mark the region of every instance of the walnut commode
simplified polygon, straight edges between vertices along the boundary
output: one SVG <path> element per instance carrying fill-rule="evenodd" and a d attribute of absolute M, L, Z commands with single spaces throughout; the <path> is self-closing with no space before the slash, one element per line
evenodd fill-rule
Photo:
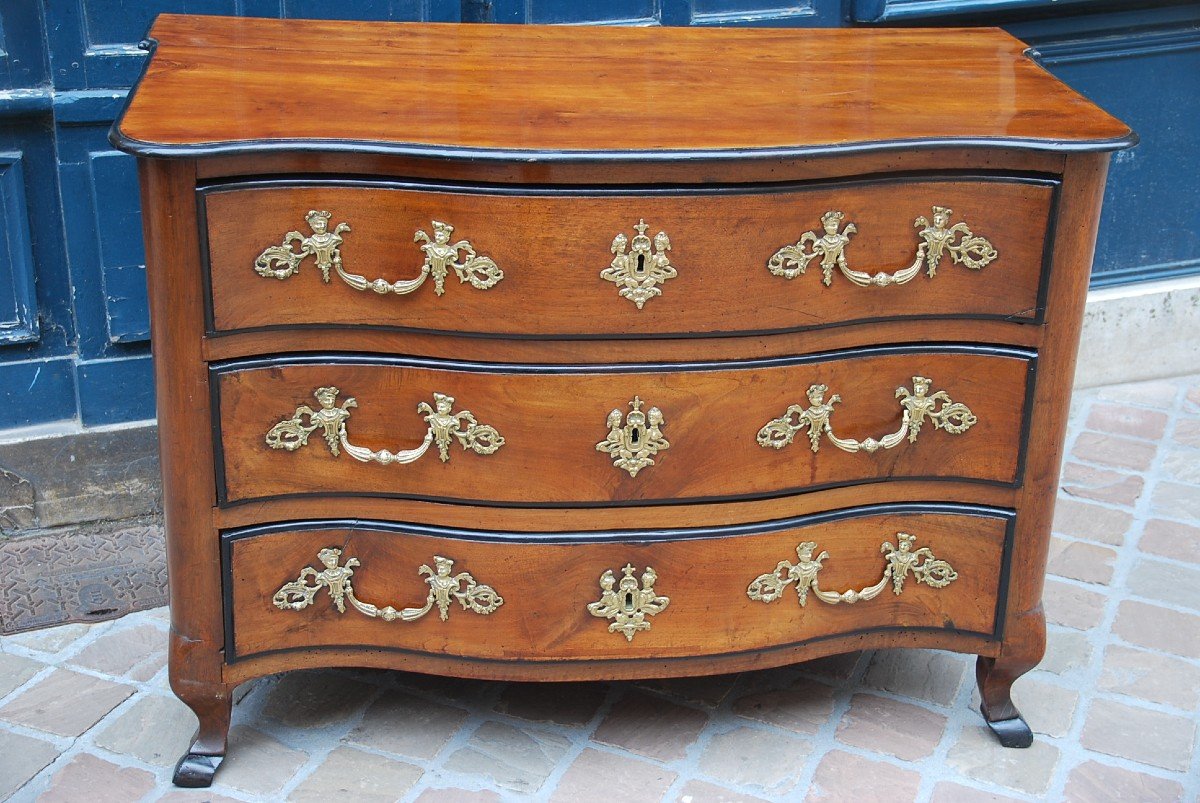
<path fill-rule="evenodd" d="M 369 666 L 478 678 L 549 681 L 694 675 L 759 669 L 862 648 L 931 647 L 976 654 L 983 715 L 1006 746 L 1028 746 L 1033 736 L 1008 697 L 1012 682 L 1041 659 L 1045 642 L 1042 584 L 1080 323 L 1109 152 L 1134 143 L 1129 130 L 1048 75 L 1000 30 L 722 30 L 335 23 L 162 15 L 150 33 L 156 50 L 111 139 L 140 158 L 171 582 L 171 687 L 200 717 L 199 736 L 176 770 L 177 785 L 207 786 L 225 753 L 233 687 L 255 677 L 305 666 Z M 944 80 L 934 93 L 911 82 L 934 67 Z"/>

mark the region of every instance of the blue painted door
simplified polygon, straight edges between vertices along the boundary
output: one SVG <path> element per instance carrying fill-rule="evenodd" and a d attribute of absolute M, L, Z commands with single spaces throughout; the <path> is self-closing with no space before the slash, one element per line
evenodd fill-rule
<path fill-rule="evenodd" d="M 0 430 L 60 421 L 92 426 L 151 418 L 154 413 L 138 197 L 133 159 L 110 149 L 105 135 L 145 57 L 136 45 L 159 11 L 278 17 L 523 23 L 801 26 L 1002 24 L 1037 48 L 1048 68 L 1135 127 L 1143 138 L 1138 149 L 1118 155 L 1112 170 L 1097 255 L 1097 284 L 1200 271 L 1200 182 L 1183 178 L 1200 174 L 1200 9 L 1193 3 L 1096 3 L 1084 0 L 349 0 L 20 0 L 2 0 L 0 14 Z M 914 90 L 939 80 L 933 53 L 928 76 L 913 76 Z"/>

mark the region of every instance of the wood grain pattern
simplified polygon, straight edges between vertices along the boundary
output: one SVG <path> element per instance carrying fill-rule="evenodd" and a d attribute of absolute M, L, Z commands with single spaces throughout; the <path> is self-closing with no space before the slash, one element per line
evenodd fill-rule
<path fill-rule="evenodd" d="M 503 195 L 477 191 L 435 192 L 328 185 L 214 190 L 206 194 L 214 325 L 216 331 L 313 324 L 364 325 L 468 334 L 566 336 L 694 335 L 811 329 L 865 320 L 911 317 L 988 317 L 1027 321 L 1037 318 L 1043 258 L 1054 186 L 1011 179 L 918 179 L 870 179 L 776 192 L 673 194 L 610 196 Z M 434 295 L 431 281 L 408 296 L 383 295 L 355 290 L 335 276 L 325 285 L 309 257 L 288 280 L 259 277 L 253 270 L 256 257 L 290 230 L 309 231 L 303 217 L 311 209 L 330 211 L 332 224 L 351 223 L 340 250 L 347 272 L 393 281 L 417 277 L 424 257 L 412 235 L 436 219 L 455 226 L 453 240 L 464 238 L 504 269 L 505 279 L 482 292 L 449 277 L 445 296 Z M 835 270 L 831 286 L 823 286 L 819 258 L 802 275 L 790 281 L 770 274 L 766 263 L 779 248 L 796 243 L 805 231 L 821 232 L 821 216 L 828 210 L 842 210 L 858 230 L 845 250 L 851 269 L 893 272 L 912 263 L 920 241 L 914 219 L 931 216 L 934 205 L 954 209 L 953 223 L 964 222 L 991 242 L 1001 256 L 979 271 L 955 265 L 946 252 L 934 278 L 922 273 L 906 285 L 859 288 Z M 679 273 L 640 309 L 618 295 L 616 286 L 599 275 L 612 261 L 610 246 L 617 233 L 632 238 L 642 217 L 650 237 L 664 230 L 672 241 L 668 256 Z"/>
<path fill-rule="evenodd" d="M 559 156 L 588 151 L 653 153 L 754 149 L 807 150 L 815 146 L 991 140 L 1052 149 L 1074 146 L 1118 148 L 1130 130 L 1024 57 L 1024 44 L 998 29 L 733 29 L 480 26 L 299 21 L 161 15 L 150 32 L 159 47 L 117 130 L 127 148 L 144 152 L 187 153 L 187 146 L 255 146 L 260 149 L 314 148 L 335 139 L 356 142 L 359 150 L 492 149 L 482 157 Z"/>
<path fill-rule="evenodd" d="M 779 495 L 814 486 L 900 478 L 943 477 L 1006 483 L 1015 482 L 1029 361 L 1018 357 L 919 351 L 871 356 L 855 354 L 811 364 L 682 371 L 591 373 L 516 373 L 442 370 L 437 368 L 339 364 L 335 356 L 312 365 L 279 361 L 269 366 L 219 374 L 220 419 L 227 501 L 238 502 L 284 494 L 338 493 L 379 494 L 492 503 L 579 505 Z M 362 464 L 345 455 L 335 459 L 317 434 L 299 451 L 271 450 L 263 441 L 267 431 L 301 404 L 312 404 L 315 388 L 333 385 L 358 402 L 346 426 L 352 443 L 372 449 L 407 450 L 418 446 L 427 426 L 415 409 L 436 391 L 454 396 L 458 406 L 499 431 L 507 444 L 493 455 L 479 456 L 454 446 L 449 462 L 441 463 L 433 453 L 410 465 Z M 870 454 L 841 452 L 826 440 L 814 455 L 804 434 L 784 449 L 763 448 L 755 441 L 758 430 L 793 404 L 805 404 L 808 385 L 823 382 L 844 399 L 831 418 L 835 433 L 844 438 L 880 437 L 900 429 L 902 412 L 894 391 L 920 374 L 973 410 L 979 422 L 963 435 L 949 435 L 926 423 L 918 441 Z M 627 411 L 634 395 L 663 411 L 669 448 L 635 478 L 614 467 L 610 457 L 594 449 L 609 434 L 605 419 L 613 408 Z"/>
<path fill-rule="evenodd" d="M 232 542 L 233 639 L 239 657 L 264 650 L 344 646 L 381 647 L 496 661 L 545 660 L 597 660 L 640 657 L 662 659 L 766 649 L 864 629 L 931 628 L 990 636 L 994 628 L 1006 519 L 981 516 L 909 513 L 863 517 L 735 537 L 650 542 L 550 544 L 541 543 L 503 544 L 374 531 L 365 523 L 352 529 L 300 530 L 247 537 Z M 279 610 L 271 602 L 273 594 L 331 545 L 362 561 L 352 577 L 357 598 L 374 604 L 420 607 L 429 591 L 416 569 L 439 554 L 455 561 L 454 571 L 466 571 L 504 596 L 504 606 L 485 617 L 455 607 L 443 623 L 435 613 L 412 623 L 387 623 L 349 610 L 339 615 L 323 591 L 311 607 L 301 611 Z M 942 590 L 919 584 L 910 576 L 900 596 L 888 589 L 874 599 L 851 605 L 827 605 L 811 597 L 802 608 L 792 588 L 770 605 L 749 599 L 746 586 L 782 560 L 795 560 L 797 543 L 810 540 L 830 553 L 818 577 L 824 590 L 862 589 L 880 580 L 885 565 L 879 544 L 896 539 L 896 532 L 908 532 L 958 571 L 958 579 Z M 608 568 L 617 573 L 629 561 L 640 576 L 647 564 L 659 574 L 654 590 L 671 601 L 632 642 L 586 611 L 586 605 L 600 598 L 599 576 Z"/>

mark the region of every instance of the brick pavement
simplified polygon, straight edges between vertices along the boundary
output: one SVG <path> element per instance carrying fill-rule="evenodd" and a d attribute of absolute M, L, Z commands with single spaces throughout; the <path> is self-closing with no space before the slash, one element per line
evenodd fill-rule
<path fill-rule="evenodd" d="M 1029 751 L 1000 749 L 980 724 L 969 657 L 934 651 L 860 653 L 777 670 L 677 681 L 551 685 L 488 683 L 375 671 L 311 671 L 264 679 L 244 687 L 234 711 L 233 749 L 211 790 L 179 791 L 170 786 L 171 767 L 190 739 L 195 719 L 168 691 L 164 665 L 166 610 L 158 609 L 95 625 L 70 625 L 0 638 L 0 798 L 55 801 L 393 800 L 456 803 L 508 800 L 591 801 L 919 800 L 924 801 L 1044 800 L 1113 801 L 1197 800 L 1200 789 L 1200 376 L 1089 390 L 1076 395 L 1045 598 L 1050 627 L 1048 655 L 1040 668 L 1019 680 L 1013 694 L 1039 737 Z"/>

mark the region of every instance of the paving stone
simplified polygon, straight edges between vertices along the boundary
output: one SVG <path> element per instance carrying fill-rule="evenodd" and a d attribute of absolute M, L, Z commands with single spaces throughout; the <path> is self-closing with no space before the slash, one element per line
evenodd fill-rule
<path fill-rule="evenodd" d="M 1157 443 L 1130 439 L 1106 434 L 1085 431 L 1079 434 L 1071 450 L 1072 458 L 1114 467 L 1140 471 L 1146 471 L 1151 465 L 1157 452 Z"/>
<path fill-rule="evenodd" d="M 1127 600 L 1120 603 L 1112 632 L 1131 644 L 1172 653 L 1188 658 L 1200 658 L 1200 615 L 1183 613 L 1136 600 Z M 0 709 L 0 717 L 4 711 Z"/>
<path fill-rule="evenodd" d="M 1190 711 L 1200 710 L 1200 667 L 1176 658 L 1110 644 L 1105 653 L 1102 673 L 1097 683 L 1098 688 Z"/>
<path fill-rule="evenodd" d="M 991 732 L 983 726 L 969 725 L 963 729 L 958 740 L 949 750 L 946 762 L 961 774 L 975 780 L 1005 787 L 1034 796 L 1044 795 L 1049 786 L 1059 759 L 1059 749 L 1043 739 L 1035 739 L 1031 747 L 1026 749 L 1011 749 L 1002 747 Z"/>
<path fill-rule="evenodd" d="M 765 799 L 741 793 L 699 780 L 689 780 L 675 799 L 675 803 L 770 803 Z"/>
<path fill-rule="evenodd" d="M 1184 419 L 1177 422 L 1173 436 L 1173 440 L 1178 443 L 1186 446 L 1195 447 L 1200 447 L 1200 421 Z"/>
<path fill-rule="evenodd" d="M 1130 507 L 1138 500 L 1144 488 L 1144 480 L 1141 476 L 1126 474 L 1106 469 L 1101 469 L 1070 461 L 1063 469 L 1062 481 L 1062 490 L 1071 497 L 1091 500 Z"/>
<path fill-rule="evenodd" d="M 655 801 L 660 800 L 677 777 L 676 773 L 651 763 L 587 747 L 574 761 L 559 781 L 550 799 L 551 803 L 578 803 L 582 801 Z"/>
<path fill-rule="evenodd" d="M 502 799 L 498 794 L 489 790 L 469 790 L 457 788 L 439 788 L 435 789 L 427 789 L 418 796 L 414 803 L 501 803 Z"/>
<path fill-rule="evenodd" d="M 51 743 L 19 734 L 0 730 L 0 800 L 7 800 L 20 788 L 58 757 L 60 751 Z"/>
<path fill-rule="evenodd" d="M 172 766 L 189 747 L 197 728 L 197 719 L 189 708 L 173 696 L 150 695 L 138 699 L 96 737 L 95 744 L 115 753 L 132 756 L 147 763 L 162 766 Z"/>
<path fill-rule="evenodd" d="M 0 698 L 3 698 L 27 682 L 47 665 L 26 657 L 0 651 Z"/>
<path fill-rule="evenodd" d="M 157 799 L 156 803 L 244 803 L 237 798 L 220 795 L 215 795 L 210 790 L 182 789 L 176 789 Z"/>
<path fill-rule="evenodd" d="M 603 703 L 610 688 L 608 683 L 510 683 L 504 689 L 494 711 L 530 721 L 551 722 L 566 725 L 582 725 L 592 720 Z"/>
<path fill-rule="evenodd" d="M 950 705 L 954 700 L 960 687 L 967 663 L 966 658 L 937 650 L 908 650 L 881 650 L 874 655 L 863 682 L 867 686 L 942 705 Z"/>
<path fill-rule="evenodd" d="M 684 701 L 697 703 L 710 707 L 718 707 L 731 692 L 740 676 L 736 674 L 677 678 L 670 678 L 650 680 L 639 683 L 643 687 L 661 692 Z"/>
<path fill-rule="evenodd" d="M 176 790 L 168 792 L 157 799 L 155 803 L 244 803 L 241 800 L 213 793 L 209 790 L 201 790 L 190 789 L 186 790 Z"/>
<path fill-rule="evenodd" d="M 1189 407 L 1194 410 L 1200 407 L 1200 384 L 1187 390 L 1186 397 L 1185 410 Z"/>
<path fill-rule="evenodd" d="M 168 634 L 153 624 L 144 624 L 103 634 L 70 660 L 69 664 L 116 676 L 124 675 L 144 663 L 150 663 L 165 656 L 168 645 Z"/>
<path fill-rule="evenodd" d="M 123 768 L 92 755 L 83 753 L 77 755 L 51 778 L 49 786 L 37 799 L 38 803 L 124 803 L 137 800 L 151 792 L 155 786 L 155 778 L 151 773 L 135 768 Z"/>
<path fill-rule="evenodd" d="M 1139 803 L 1171 802 L 1184 800 L 1183 787 L 1177 782 L 1093 761 L 1087 761 L 1071 770 L 1064 793 L 1064 800 L 1073 803 L 1126 803 L 1133 800 Z"/>
<path fill-rule="evenodd" d="M 627 694 L 614 704 L 609 713 L 601 722 L 592 737 L 594 741 L 623 748 L 635 753 L 662 761 L 672 761 L 682 758 L 690 745 L 695 742 L 709 718 L 706 713 L 643 693 L 634 691 Z"/>
<path fill-rule="evenodd" d="M 853 800 L 885 800 L 891 803 L 916 799 L 921 776 L 914 772 L 902 769 L 891 764 L 874 761 L 835 749 L 824 756 L 818 766 L 806 801 Z"/>
<path fill-rule="evenodd" d="M 402 798 L 423 775 L 423 770 L 416 766 L 352 748 L 343 746 L 334 749 L 313 772 L 289 794 L 288 800 L 300 803 L 324 803 L 331 800 L 344 800 L 356 803 L 391 803 Z"/>
<path fill-rule="evenodd" d="M 740 727 L 732 731 L 713 736 L 698 760 L 699 772 L 713 779 L 737 785 L 761 788 L 774 795 L 785 793 L 795 785 L 801 770 L 813 749 L 812 742 L 762 730 Z"/>
<path fill-rule="evenodd" d="M 1136 595 L 1200 611 L 1200 568 L 1186 567 L 1155 560 L 1142 559 L 1135 564 L 1126 582 L 1127 588 Z"/>
<path fill-rule="evenodd" d="M 1161 465 L 1161 470 L 1165 476 L 1177 481 L 1195 486 L 1200 485 L 1200 453 L 1191 449 L 1185 450 L 1173 449 L 1166 456 Z"/>
<path fill-rule="evenodd" d="M 1031 673 L 1018 679 L 1012 689 L 1013 702 L 1023 714 L 1034 732 L 1054 737 L 1064 737 L 1070 732 L 1080 697 L 1077 691 L 1047 682 L 1038 677 L 1041 673 Z M 979 705 L 977 690 L 972 708 L 977 710 Z"/>
<path fill-rule="evenodd" d="M 1152 519 L 1146 524 L 1138 545 L 1139 549 L 1146 552 L 1182 561 L 1200 564 L 1200 528 L 1186 524 L 1158 519 Z"/>
<path fill-rule="evenodd" d="M 895 756 L 903 760 L 912 761 L 931 755 L 939 743 L 946 727 L 946 717 L 915 705 L 874 695 L 856 694 L 851 700 L 851 705 L 838 724 L 837 739 L 845 744 Z"/>
<path fill-rule="evenodd" d="M 368 746 L 383 751 L 424 759 L 432 759 L 467 720 L 468 713 L 460 709 L 423 699 L 403 692 L 390 690 L 370 705 L 358 726 L 344 740 L 348 742 Z"/>
<path fill-rule="evenodd" d="M 484 722 L 471 737 L 467 745 L 452 753 L 443 766 L 449 771 L 488 776 L 499 786 L 521 793 L 531 793 L 538 790 L 570 749 L 570 742 L 561 736 L 537 731 L 518 729 L 509 725 L 496 722 Z"/>
<path fill-rule="evenodd" d="M 1090 750 L 1136 761 L 1169 770 L 1186 771 L 1190 762 L 1196 734 L 1196 723 L 1186 718 L 1103 699 L 1093 701 L 1080 737 L 1080 744 Z"/>
<path fill-rule="evenodd" d="M 1044 588 L 1043 599 L 1047 622 L 1081 630 L 1088 630 L 1098 626 L 1103 616 L 1106 598 L 1100 594 L 1074 585 L 1047 579 Z"/>
<path fill-rule="evenodd" d="M 1019 799 L 1000 794 L 963 785 L 955 782 L 944 781 L 936 784 L 929 803 L 1006 803 L 1010 801 L 1019 801 Z"/>
<path fill-rule="evenodd" d="M 490 703 L 497 684 L 484 681 L 446 676 L 415 673 L 401 673 L 399 677 L 402 685 L 413 690 L 443 697 L 452 702 L 469 707 Z"/>
<path fill-rule="evenodd" d="M 1111 581 L 1117 553 L 1113 550 L 1105 547 L 1078 541 L 1068 541 L 1062 538 L 1052 537 L 1049 551 L 1048 570 L 1051 574 L 1094 584 L 1108 585 Z"/>
<path fill-rule="evenodd" d="M 56 669 L 48 676 L 19 694 L 0 709 L 0 719 L 61 736 L 78 737 L 134 692 L 132 687 L 85 675 L 68 670 Z"/>
<path fill-rule="evenodd" d="M 218 778 L 221 784 L 249 794 L 268 798 L 277 794 L 293 777 L 309 757 L 305 752 L 287 747 L 274 738 L 258 730 L 243 726 L 236 726 L 230 731 L 228 752 L 220 767 Z"/>
<path fill-rule="evenodd" d="M 1133 515 L 1126 511 L 1074 499 L 1060 497 L 1056 500 L 1053 524 L 1053 532 L 1081 539 L 1118 546 L 1124 543 L 1125 537 L 1133 521 Z"/>
<path fill-rule="evenodd" d="M 1142 409 L 1128 405 L 1110 404 L 1094 404 L 1091 409 L 1086 422 L 1086 427 L 1091 430 L 1157 441 L 1164 434 L 1168 416 L 1162 412 Z"/>
<path fill-rule="evenodd" d="M 1151 502 L 1151 506 L 1155 514 L 1190 521 L 1200 520 L 1200 490 L 1197 486 L 1164 481 L 1158 483 L 1154 491 Z"/>
<path fill-rule="evenodd" d="M 829 720 L 833 713 L 835 689 L 822 683 L 801 679 L 793 682 L 788 688 L 758 691 L 742 696 L 733 703 L 732 710 L 737 715 L 801 733 L 815 733 Z"/>
<path fill-rule="evenodd" d="M 1096 396 L 1099 400 L 1124 404 L 1134 404 L 1162 409 L 1169 409 L 1173 407 L 1177 393 L 1177 386 L 1170 381 L 1154 380 L 1148 381 L 1106 386 L 1098 389 Z"/>
<path fill-rule="evenodd" d="M 29 649 L 48 654 L 55 654 L 60 652 L 89 632 L 93 626 L 86 624 L 68 624 L 4 636 L 6 642 L 10 642 Z"/>
<path fill-rule="evenodd" d="M 325 670 L 311 670 L 287 673 L 271 689 L 263 711 L 264 715 L 291 727 L 306 729 L 322 728 L 346 719 L 362 707 L 376 692 L 376 688 L 336 672 Z"/>
<path fill-rule="evenodd" d="M 1085 633 L 1053 627 L 1048 629 L 1046 654 L 1037 668 L 1058 675 L 1067 675 L 1089 666 L 1092 655 L 1092 648 Z"/>

